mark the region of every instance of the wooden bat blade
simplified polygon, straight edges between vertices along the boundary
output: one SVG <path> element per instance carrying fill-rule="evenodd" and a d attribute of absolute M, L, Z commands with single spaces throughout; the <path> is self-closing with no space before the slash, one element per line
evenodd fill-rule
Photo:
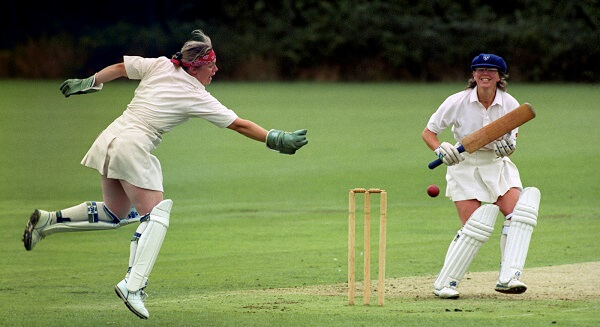
<path fill-rule="evenodd" d="M 499 138 L 532 119 L 536 116 L 535 110 L 533 108 L 529 103 L 524 103 L 514 110 L 467 136 L 463 138 L 461 142 L 467 153 L 472 153 Z"/>
<path fill-rule="evenodd" d="M 536 114 L 532 106 L 528 103 L 523 103 L 522 105 L 505 115 L 462 139 L 462 144 L 458 149 L 461 153 L 465 151 L 472 153 L 476 151 L 482 147 L 499 138 L 532 119 L 535 118 Z M 428 167 L 432 170 L 442 164 L 442 160 L 437 159 L 429 163 Z"/>

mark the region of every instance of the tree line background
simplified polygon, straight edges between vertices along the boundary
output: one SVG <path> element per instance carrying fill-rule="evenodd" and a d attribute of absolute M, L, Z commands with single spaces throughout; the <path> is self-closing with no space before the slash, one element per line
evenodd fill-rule
<path fill-rule="evenodd" d="M 212 38 L 220 70 L 217 78 L 235 80 L 420 81 L 464 80 L 469 72 L 470 59 L 482 52 L 491 52 L 504 57 L 508 64 L 511 80 L 532 81 L 600 82 L 600 0 L 513 0 L 497 1 L 469 0 L 319 1 L 315 0 L 249 1 L 163 1 L 159 0 L 86 2 L 64 1 L 34 5 L 28 2 L 7 0 L 0 18 L 3 32 L 0 39 L 0 78 L 52 78 L 85 77 L 108 65 L 121 61 L 124 54 L 150 57 L 171 55 L 179 50 L 194 29 L 202 29 Z"/>

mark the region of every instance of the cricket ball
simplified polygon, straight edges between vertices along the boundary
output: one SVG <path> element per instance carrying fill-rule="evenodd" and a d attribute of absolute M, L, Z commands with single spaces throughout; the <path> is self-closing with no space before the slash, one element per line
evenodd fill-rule
<path fill-rule="evenodd" d="M 427 189 L 427 194 L 431 197 L 436 197 L 439 195 L 440 191 L 439 187 L 437 185 L 433 184 L 431 185 L 429 185 Z"/>

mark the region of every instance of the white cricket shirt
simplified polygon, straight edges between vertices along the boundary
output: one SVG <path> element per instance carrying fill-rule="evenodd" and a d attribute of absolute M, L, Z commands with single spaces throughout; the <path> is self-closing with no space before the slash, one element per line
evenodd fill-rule
<path fill-rule="evenodd" d="M 133 99 L 126 108 L 162 135 L 176 126 L 192 118 L 197 117 L 203 118 L 220 127 L 228 127 L 238 116 L 215 99 L 197 79 L 186 73 L 183 68 L 177 68 L 167 57 L 151 58 L 144 58 L 136 56 L 124 56 L 124 62 L 128 78 L 141 80 Z"/>
<path fill-rule="evenodd" d="M 519 104 L 516 99 L 506 92 L 498 89 L 491 106 L 487 109 L 479 102 L 477 95 L 477 87 L 462 91 L 448 97 L 431 117 L 427 125 L 428 129 L 438 135 L 450 125 L 454 135 L 454 139 L 459 142 L 468 135 L 478 130 L 511 111 L 517 108 Z M 489 144 L 481 150 L 493 150 L 493 145 Z M 512 130 L 513 137 L 517 133 L 518 129 Z"/>
<path fill-rule="evenodd" d="M 523 189 L 518 169 L 508 157 L 498 158 L 493 151 L 493 143 L 491 143 L 471 154 L 464 152 L 465 160 L 455 165 L 447 167 L 446 180 L 446 196 L 455 201 L 474 199 L 484 202 L 493 203 L 511 188 Z M 445 100 L 431 117 L 427 125 L 429 130 L 439 135 L 442 131 L 451 126 L 456 141 L 460 142 L 463 138 L 518 107 L 519 103 L 510 95 L 504 91 L 498 89 L 491 106 L 487 109 L 479 102 L 477 95 L 477 86 L 452 95 Z M 511 133 L 514 138 L 519 129 L 514 129 Z"/>
<path fill-rule="evenodd" d="M 182 68 L 177 67 L 165 57 L 155 58 L 145 58 L 134 56 L 124 56 L 124 62 L 128 78 L 141 80 L 133 98 L 122 115 L 113 121 L 97 138 L 81 162 L 85 166 L 95 169 L 109 178 L 123 180 L 141 188 L 163 191 L 163 178 L 160 162 L 152 153 L 162 141 L 161 135 L 171 130 L 176 126 L 194 117 L 203 118 L 222 128 L 229 126 L 238 116 L 231 110 L 225 107 L 209 93 L 201 83 Z"/>

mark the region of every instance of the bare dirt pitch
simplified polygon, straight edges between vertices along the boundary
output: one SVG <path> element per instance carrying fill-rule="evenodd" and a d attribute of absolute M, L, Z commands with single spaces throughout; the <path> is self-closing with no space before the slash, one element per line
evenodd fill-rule
<path fill-rule="evenodd" d="M 498 275 L 498 271 L 467 273 L 458 289 L 462 299 L 475 298 L 487 298 L 533 300 L 595 300 L 600 299 L 600 284 L 598 278 L 598 271 L 600 271 L 600 262 L 584 263 L 525 269 L 522 280 L 529 286 L 527 292 L 517 295 L 507 295 L 493 291 Z M 423 277 L 408 277 L 395 279 L 391 278 L 386 279 L 386 299 L 401 298 L 433 298 L 433 283 L 436 276 L 427 276 Z M 348 289 L 346 283 L 341 284 L 292 288 L 269 289 L 255 292 L 261 292 L 279 294 L 298 294 L 340 296 L 347 295 Z M 362 294 L 362 283 L 357 282 L 357 296 Z M 374 287 L 371 293 L 376 295 Z"/>

